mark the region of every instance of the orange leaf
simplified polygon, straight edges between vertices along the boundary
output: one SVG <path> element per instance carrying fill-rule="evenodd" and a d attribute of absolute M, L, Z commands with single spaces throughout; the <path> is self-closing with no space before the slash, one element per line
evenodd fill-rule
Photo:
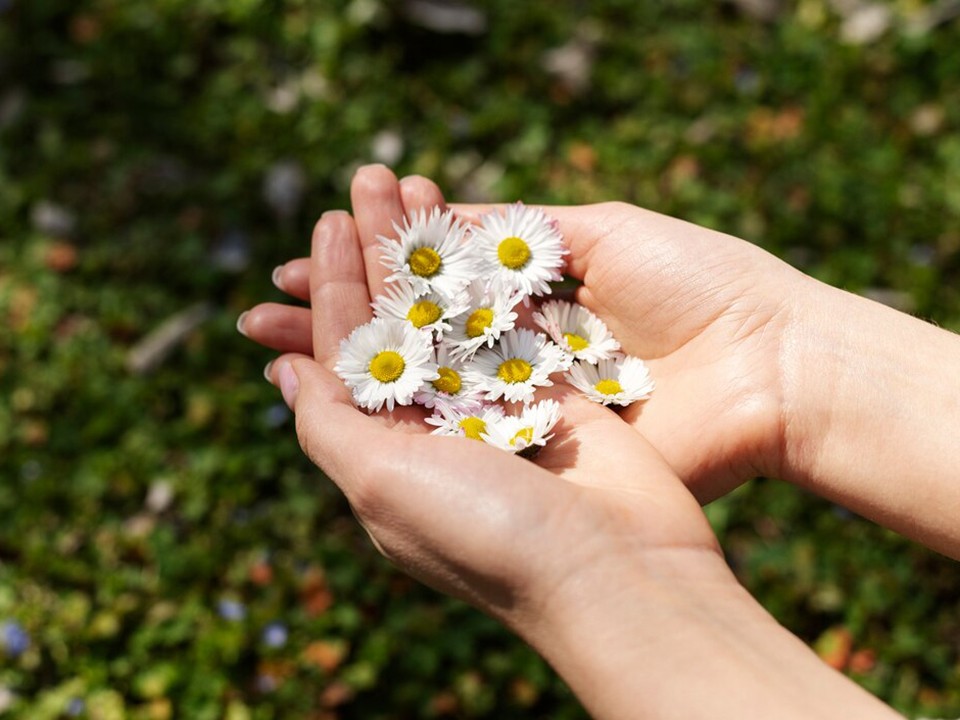
<path fill-rule="evenodd" d="M 323 614 L 332 606 L 334 599 L 327 585 L 325 576 L 322 570 L 318 568 L 309 568 L 304 575 L 300 592 L 300 598 L 305 610 L 310 617 L 317 617 Z"/>
<path fill-rule="evenodd" d="M 325 688 L 322 693 L 320 699 L 321 703 L 326 707 L 333 707 L 347 703 L 354 697 L 354 691 L 345 683 L 341 681 L 334 681 Z"/>
<path fill-rule="evenodd" d="M 302 652 L 302 659 L 306 662 L 316 666 L 329 673 L 338 667 L 346 656 L 349 648 L 345 642 L 332 640 L 321 640 L 310 643 Z"/>
<path fill-rule="evenodd" d="M 567 152 L 568 160 L 573 167 L 582 172 L 587 173 L 594 171 L 597 161 L 597 154 L 593 147 L 587 143 L 578 141 L 571 144 Z"/>
<path fill-rule="evenodd" d="M 854 673 L 863 674 L 870 672 L 876 666 L 876 656 L 874 650 L 867 648 L 858 650 L 851 655 L 848 666 L 849 670 Z"/>
<path fill-rule="evenodd" d="M 836 626 L 825 631 L 814 643 L 814 650 L 822 660 L 835 669 L 841 670 L 847 666 L 851 654 L 853 638 L 849 630 L 841 626 Z"/>
<path fill-rule="evenodd" d="M 273 579 L 273 571 L 271 566 L 265 561 L 258 561 L 251 566 L 249 572 L 249 577 L 252 582 L 257 585 L 264 586 L 269 585 Z"/>
<path fill-rule="evenodd" d="M 63 273 L 67 272 L 75 268 L 78 262 L 79 255 L 75 246 L 67 242 L 62 241 L 58 241 L 50 244 L 45 250 L 43 259 L 46 267 L 54 272 Z"/>

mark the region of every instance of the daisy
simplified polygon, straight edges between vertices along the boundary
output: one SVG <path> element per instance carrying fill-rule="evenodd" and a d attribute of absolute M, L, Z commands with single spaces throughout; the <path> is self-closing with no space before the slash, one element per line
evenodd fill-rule
<path fill-rule="evenodd" d="M 390 282 L 400 279 L 409 280 L 418 295 L 435 292 L 453 299 L 477 274 L 477 259 L 470 245 L 465 243 L 466 229 L 453 215 L 451 211 L 441 212 L 437 206 L 428 214 L 423 208 L 406 218 L 402 227 L 394 223 L 394 228 L 398 238 L 377 237 L 383 253 L 381 263 L 393 272 L 386 280 Z"/>
<path fill-rule="evenodd" d="M 550 294 L 549 281 L 561 281 L 564 257 L 569 252 L 564 248 L 562 238 L 555 221 L 549 220 L 542 209 L 526 207 L 520 202 L 507 206 L 503 215 L 495 211 L 480 218 L 480 225 L 471 229 L 480 257 L 484 274 L 498 278 L 506 288 L 520 290 L 524 296 Z"/>
<path fill-rule="evenodd" d="M 466 294 L 462 292 L 452 299 L 435 292 L 420 294 L 415 292 L 413 284 L 403 278 L 386 287 L 386 293 L 377 297 L 372 304 L 376 317 L 405 320 L 418 329 L 433 332 L 438 340 L 443 337 L 443 333 L 450 330 L 449 319 L 466 311 Z"/>
<path fill-rule="evenodd" d="M 378 412 L 385 403 L 390 412 L 395 404 L 410 405 L 415 392 L 425 383 L 438 378 L 437 365 L 433 361 L 431 336 L 418 330 L 409 323 L 401 320 L 375 318 L 366 324 L 358 327 L 340 344 L 340 357 L 334 369 L 351 390 L 357 406 Z"/>
<path fill-rule="evenodd" d="M 481 435 L 491 426 L 503 417 L 504 413 L 502 406 L 467 402 L 462 404 L 438 405 L 437 410 L 433 416 L 424 421 L 438 427 L 430 433 L 434 435 L 459 436 L 482 441 Z"/>
<path fill-rule="evenodd" d="M 552 299 L 542 305 L 539 312 L 533 314 L 534 322 L 540 327 L 562 348 L 579 360 L 584 360 L 595 365 L 599 360 L 611 358 L 621 347 L 607 327 L 598 317 L 581 305 Z"/>
<path fill-rule="evenodd" d="M 602 360 L 596 366 L 583 362 L 575 363 L 565 377 L 568 382 L 582 392 L 592 401 L 606 405 L 614 404 L 626 406 L 636 401 L 649 398 L 654 388 L 654 383 L 643 360 L 633 357 L 628 356 Z"/>
<path fill-rule="evenodd" d="M 428 408 L 441 405 L 459 404 L 465 401 L 479 404 L 481 395 L 464 376 L 464 363 L 453 358 L 449 348 L 445 343 L 441 343 L 435 350 L 434 360 L 438 366 L 439 378 L 430 382 L 425 383 L 414 395 L 414 401 Z"/>
<path fill-rule="evenodd" d="M 498 282 L 486 283 L 481 280 L 474 280 L 467 289 L 467 306 L 464 312 L 450 321 L 451 329 L 444 335 L 444 339 L 450 346 L 452 356 L 463 359 L 470 359 L 478 349 L 483 346 L 492 347 L 503 333 L 513 329 L 517 316 L 513 309 L 520 300 L 520 293 L 505 290 Z"/>
<path fill-rule="evenodd" d="M 524 328 L 512 330 L 502 335 L 498 346 L 479 350 L 466 374 L 478 389 L 485 392 L 485 399 L 493 401 L 502 398 L 509 402 L 530 402 L 537 386 L 549 386 L 553 384 L 548 377 L 551 373 L 569 368 L 568 358 L 562 349 L 549 341 L 545 335 Z"/>
<path fill-rule="evenodd" d="M 560 418 L 560 404 L 553 400 L 544 400 L 534 404 L 525 406 L 519 416 L 505 416 L 497 422 L 488 425 L 482 437 L 487 443 L 508 452 L 517 453 L 530 458 L 539 451 L 553 435 L 548 435 Z"/>

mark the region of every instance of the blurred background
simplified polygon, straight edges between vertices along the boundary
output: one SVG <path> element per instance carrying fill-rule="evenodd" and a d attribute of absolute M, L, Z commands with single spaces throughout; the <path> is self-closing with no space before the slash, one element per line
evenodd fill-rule
<path fill-rule="evenodd" d="M 245 720 L 283 718 L 583 718 L 583 710 L 542 660 L 490 620 L 403 577 L 375 553 L 338 494 L 299 453 L 288 411 L 260 373 L 271 354 L 241 338 L 233 327 L 240 312 L 261 300 L 282 300 L 268 280 L 275 265 L 308 251 L 310 227 L 323 210 L 347 206 L 348 182 L 356 166 L 373 160 L 435 178 L 453 199 L 572 203 L 622 199 L 745 237 L 815 276 L 960 330 L 960 3 L 953 0 L 699 0 L 559 2 L 384 0 L 0 0 L 0 717 L 25 718 Z M 738 575 L 767 608 L 833 665 L 910 716 L 960 715 L 960 573 L 955 564 L 778 481 L 760 479 L 706 509 Z"/>

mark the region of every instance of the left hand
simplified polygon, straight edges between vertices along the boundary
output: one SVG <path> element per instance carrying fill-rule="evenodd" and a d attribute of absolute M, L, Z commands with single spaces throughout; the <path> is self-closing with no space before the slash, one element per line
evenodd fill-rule
<path fill-rule="evenodd" d="M 673 557 L 680 549 L 724 563 L 715 538 L 698 504 L 661 457 L 612 411 L 589 401 L 561 384 L 539 391 L 561 403 L 563 416 L 551 441 L 533 463 L 472 440 L 429 435 L 423 408 L 408 406 L 370 416 L 354 407 L 348 390 L 332 372 L 340 340 L 371 317 L 370 296 L 382 288 L 383 276 L 374 238 L 403 213 L 400 185 L 388 170 L 375 166 L 359 173 L 352 188 L 356 220 L 343 211 L 326 213 L 316 225 L 309 268 L 311 358 L 307 353 L 283 355 L 270 365 L 269 379 L 281 388 L 296 414 L 299 441 L 307 454 L 342 489 L 379 549 L 409 573 L 440 590 L 465 598 L 516 627 L 529 626 L 511 614 L 529 615 L 569 579 L 624 555 L 615 548 L 620 543 L 652 554 L 665 547 Z"/>
<path fill-rule="evenodd" d="M 866 693 L 822 664 L 810 651 L 767 617 L 734 580 L 698 502 L 656 450 L 619 416 L 560 385 L 545 390 L 562 404 L 563 415 L 554 437 L 533 463 L 468 438 L 427 435 L 421 407 L 402 407 L 370 416 L 355 407 L 346 386 L 331 372 L 340 339 L 370 317 L 369 300 L 378 282 L 361 250 L 370 213 L 384 210 L 379 201 L 397 188 L 389 171 L 374 169 L 361 175 L 363 187 L 354 189 L 355 220 L 345 212 L 326 213 L 316 225 L 309 267 L 311 355 L 286 353 L 269 366 L 269 380 L 279 386 L 296 416 L 298 440 L 309 457 L 340 487 L 378 548 L 402 569 L 435 588 L 471 602 L 519 633 L 558 670 L 594 718 L 609 720 L 643 717 L 731 718 L 768 716 L 772 711 L 782 717 L 894 717 Z"/>

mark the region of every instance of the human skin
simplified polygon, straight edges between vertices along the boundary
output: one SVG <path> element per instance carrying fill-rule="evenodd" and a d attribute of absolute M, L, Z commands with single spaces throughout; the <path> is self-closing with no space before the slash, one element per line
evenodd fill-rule
<path fill-rule="evenodd" d="M 555 437 L 533 463 L 465 438 L 427 435 L 419 407 L 367 415 L 353 406 L 348 390 L 331 372 L 340 339 L 370 317 L 370 293 L 358 227 L 348 213 L 326 213 L 315 228 L 310 273 L 312 357 L 287 352 L 266 370 L 296 414 L 298 439 L 307 454 L 342 490 L 377 547 L 405 571 L 436 588 L 465 599 L 502 621 L 534 646 L 558 670 L 594 717 L 612 720 L 641 717 L 660 718 L 885 718 L 898 716 L 817 658 L 809 649 L 773 621 L 737 583 L 725 563 L 699 504 L 661 455 L 614 412 L 589 402 L 561 384 L 549 391 L 564 407 Z"/>
<path fill-rule="evenodd" d="M 701 502 L 708 502 L 757 474 L 791 481 L 950 556 L 960 558 L 960 535 L 954 527 L 960 508 L 960 441 L 960 337 L 924 322 L 814 280 L 753 245 L 734 237 L 622 203 L 548 208 L 571 248 L 569 273 L 583 282 L 575 298 L 602 318 L 629 353 L 646 359 L 658 388 L 649 401 L 627 408 L 620 416 L 656 448 Z M 433 182 L 417 176 L 398 181 L 384 166 L 368 166 L 357 173 L 351 192 L 370 293 L 380 292 L 386 271 L 379 263 L 376 234 L 391 235 L 393 222 L 418 207 L 444 206 L 443 196 Z M 263 303 L 242 316 L 242 331 L 254 340 L 282 351 L 312 352 L 309 309 Z M 278 285 L 295 297 L 308 298 L 308 260 L 289 261 L 274 274 Z M 456 213 L 470 222 L 492 208 L 453 204 Z"/>

